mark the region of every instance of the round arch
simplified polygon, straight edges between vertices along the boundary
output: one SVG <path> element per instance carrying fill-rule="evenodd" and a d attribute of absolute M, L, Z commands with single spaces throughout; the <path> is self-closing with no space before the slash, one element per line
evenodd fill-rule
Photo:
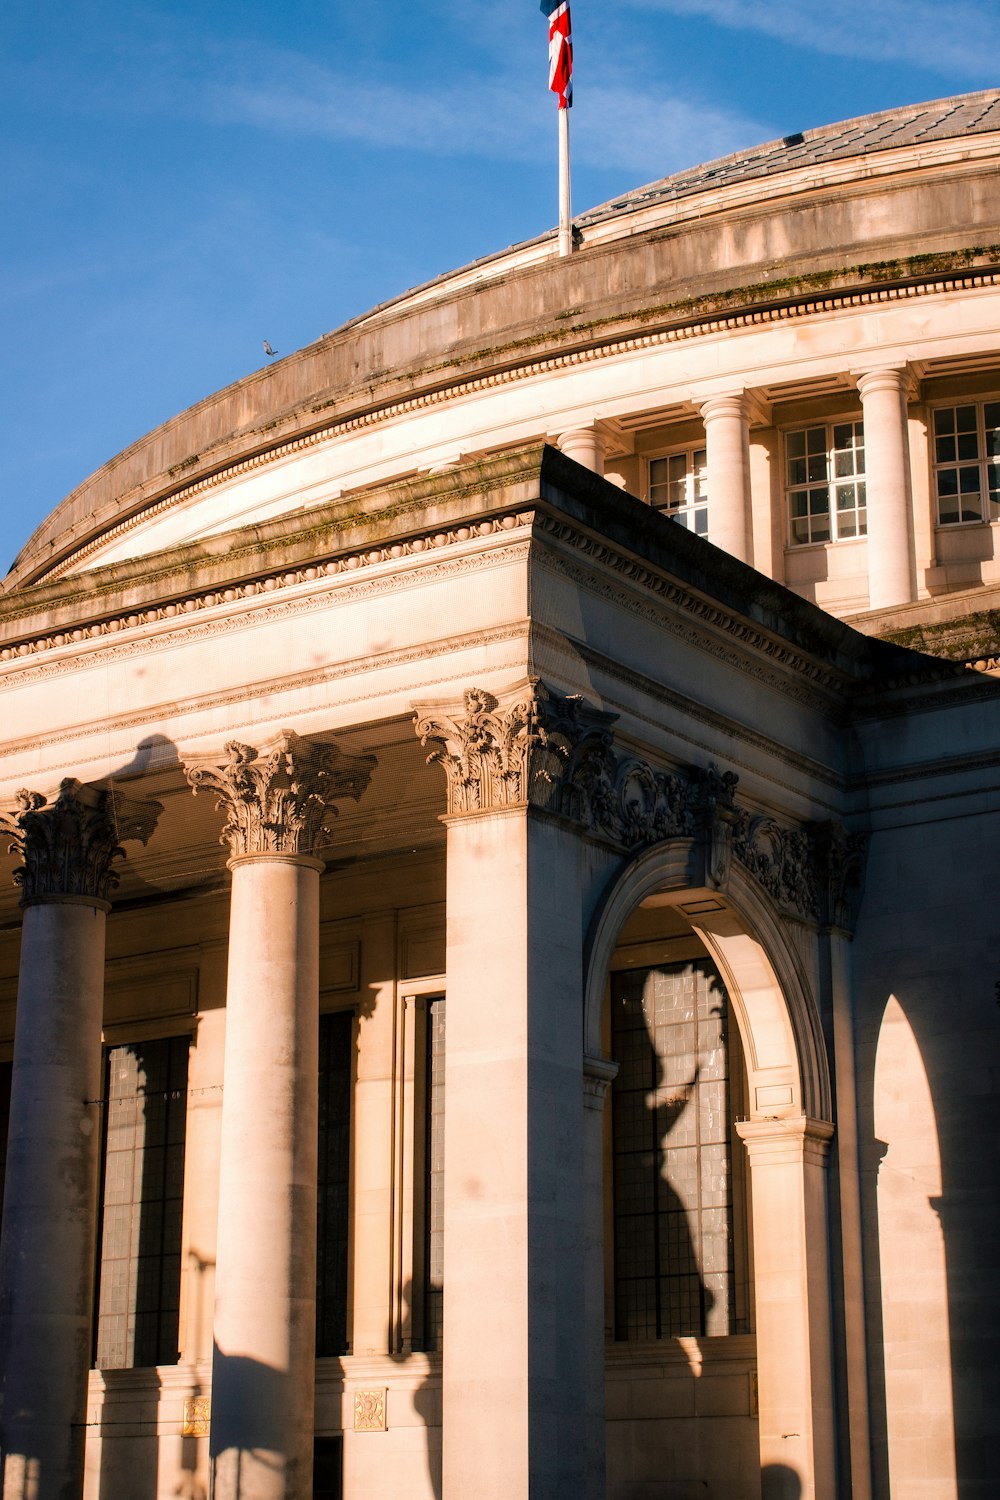
<path fill-rule="evenodd" d="M 753 1114 L 758 1117 L 804 1116 L 825 1122 L 832 1119 L 831 1085 L 819 1013 L 804 967 L 771 900 L 749 873 L 733 861 L 725 891 L 692 884 L 692 841 L 674 840 L 643 851 L 614 882 L 592 920 L 585 955 L 584 1051 L 589 1060 L 602 1058 L 601 1021 L 608 972 L 624 924 L 638 905 L 652 894 L 669 894 L 719 968 L 730 995 L 746 1057 Z M 693 913 L 686 909 L 710 898 L 714 909 Z"/>

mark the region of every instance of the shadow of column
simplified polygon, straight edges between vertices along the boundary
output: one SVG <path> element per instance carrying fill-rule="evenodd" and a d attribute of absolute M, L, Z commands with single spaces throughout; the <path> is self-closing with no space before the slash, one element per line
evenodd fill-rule
<path fill-rule="evenodd" d="M 799 1475 L 786 1464 L 769 1464 L 763 1466 L 761 1472 L 761 1500 L 801 1500 L 802 1486 Z"/>
<path fill-rule="evenodd" d="M 101 1415 L 100 1479 L 99 1500 L 110 1500 L 127 1496 L 129 1500 L 158 1500 L 158 1482 L 159 1439 L 157 1434 L 160 1382 L 155 1370 L 107 1370 L 102 1373 L 105 1395 Z M 116 1414 L 116 1408 L 120 1403 L 124 1412 L 120 1418 Z M 119 1426 L 133 1430 L 117 1433 Z"/>

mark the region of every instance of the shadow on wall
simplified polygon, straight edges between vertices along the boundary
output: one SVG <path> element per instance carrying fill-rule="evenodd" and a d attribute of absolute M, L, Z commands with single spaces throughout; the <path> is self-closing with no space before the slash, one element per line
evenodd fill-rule
<path fill-rule="evenodd" d="M 783 1464 L 769 1464 L 762 1467 L 761 1474 L 761 1500 L 801 1500 L 802 1492 L 801 1482 L 798 1474 L 788 1466 Z"/>
<path fill-rule="evenodd" d="M 100 1497 L 128 1496 L 128 1500 L 157 1500 L 159 1444 L 157 1424 L 161 1385 L 155 1371 L 143 1371 L 141 1390 L 137 1390 L 137 1371 L 129 1369 L 104 1371 L 105 1398 L 102 1416 L 100 1460 Z M 130 1434 L 115 1435 L 115 1428 L 120 1425 L 133 1428 Z M 117 1416 L 116 1406 L 123 1413 Z"/>
<path fill-rule="evenodd" d="M 244 1356 L 227 1355 L 215 1344 L 213 1364 L 213 1400 L 210 1445 L 210 1463 L 215 1483 L 225 1480 L 225 1494 L 239 1500 L 244 1492 L 257 1494 L 260 1481 L 254 1474 L 244 1475 L 244 1461 L 250 1459 L 256 1475 L 262 1470 L 272 1470 L 277 1474 L 286 1470 L 285 1446 L 288 1435 L 287 1413 L 290 1403 L 289 1376 L 286 1372 Z M 217 1395 L 225 1390 L 224 1403 Z M 298 1492 L 293 1481 L 291 1489 Z"/>
<path fill-rule="evenodd" d="M 415 1390 L 413 1396 L 414 1415 L 424 1424 L 426 1431 L 426 1452 L 429 1486 L 428 1494 L 435 1500 L 442 1500 L 442 1404 L 440 1375 L 430 1374 Z M 423 1308 L 414 1306 L 414 1284 L 411 1279 L 405 1283 L 402 1293 L 402 1312 L 404 1325 L 414 1329 L 415 1345 L 428 1349 L 427 1327 L 420 1328 L 418 1323 L 427 1319 L 427 1292 L 429 1288 L 440 1293 L 440 1288 L 433 1288 L 429 1278 L 424 1290 Z M 394 1356 L 404 1368 L 409 1356 L 404 1352 Z"/>

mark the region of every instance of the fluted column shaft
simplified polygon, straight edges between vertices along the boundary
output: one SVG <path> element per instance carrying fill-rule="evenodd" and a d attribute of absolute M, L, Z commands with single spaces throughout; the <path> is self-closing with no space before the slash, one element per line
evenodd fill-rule
<path fill-rule="evenodd" d="M 890 607 L 911 601 L 916 597 L 911 527 L 911 483 L 906 401 L 907 375 L 904 369 L 889 368 L 862 374 L 858 379 L 864 419 L 869 589 L 869 604 L 872 609 Z"/>
<path fill-rule="evenodd" d="M 709 541 L 743 562 L 752 562 L 750 523 L 749 442 L 749 419 L 745 395 L 739 393 L 712 397 L 701 406 L 701 414 L 705 424 L 708 497 Z"/>

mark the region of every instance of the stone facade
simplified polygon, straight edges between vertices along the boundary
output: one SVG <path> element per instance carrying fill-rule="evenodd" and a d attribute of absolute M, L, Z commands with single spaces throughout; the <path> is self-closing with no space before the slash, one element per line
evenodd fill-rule
<path fill-rule="evenodd" d="M 997 761 L 994 449 L 1000 445 L 1000 97 L 989 94 L 818 132 L 673 180 L 586 216 L 572 257 L 543 240 L 440 279 L 181 415 L 82 484 L 24 547 L 0 602 L 0 814 L 9 873 L 0 924 L 0 1103 L 9 1101 L 0 1279 L 4 1500 L 273 1500 L 390 1495 L 396 1500 L 888 1500 L 991 1495 L 995 1293 Z"/>

